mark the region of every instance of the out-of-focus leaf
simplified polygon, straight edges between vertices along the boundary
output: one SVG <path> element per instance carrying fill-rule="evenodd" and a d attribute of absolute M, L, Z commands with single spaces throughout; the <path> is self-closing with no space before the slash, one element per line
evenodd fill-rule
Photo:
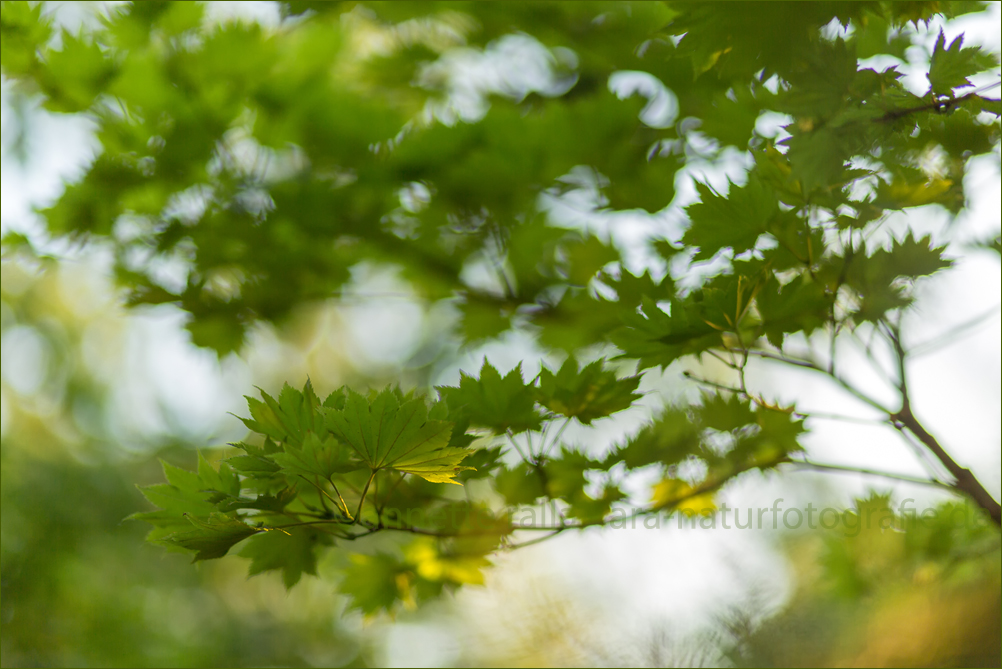
<path fill-rule="evenodd" d="M 572 357 L 564 363 L 556 374 L 545 368 L 541 369 L 537 391 L 537 401 L 543 406 L 557 414 L 576 418 L 584 424 L 589 424 L 594 420 L 628 408 L 640 395 L 634 392 L 639 384 L 640 376 L 618 379 L 614 372 L 603 370 L 601 361 L 596 361 L 579 370 L 577 361 Z"/>
<path fill-rule="evenodd" d="M 986 69 L 998 65 L 998 59 L 990 54 L 982 51 L 980 47 L 963 47 L 963 34 L 959 35 L 947 47 L 944 33 L 940 32 L 932 54 L 928 76 L 931 91 L 938 95 L 952 95 L 954 88 L 970 85 L 969 76 Z"/>
<path fill-rule="evenodd" d="M 284 584 L 288 588 L 292 588 L 301 578 L 303 574 L 316 575 L 316 548 L 331 543 L 329 536 L 313 528 L 305 527 L 297 527 L 284 530 L 277 529 L 259 533 L 247 542 L 239 554 L 252 560 L 248 571 L 251 576 L 271 570 L 281 570 Z"/>
<path fill-rule="evenodd" d="M 533 387 L 525 383 L 522 377 L 520 364 L 503 377 L 497 370 L 485 360 L 477 379 L 462 372 L 459 387 L 442 386 L 437 389 L 453 414 L 468 419 L 471 425 L 491 428 L 496 434 L 503 434 L 510 429 L 515 434 L 541 427 L 541 417 L 535 408 Z"/>
<path fill-rule="evenodd" d="M 195 553 L 193 561 L 199 561 L 223 557 L 233 545 L 254 534 L 256 530 L 233 516 L 217 513 L 213 513 L 204 519 L 190 514 L 184 514 L 196 529 L 184 532 L 175 532 L 160 539 L 156 542 L 171 548 L 178 548 Z"/>
<path fill-rule="evenodd" d="M 411 592 L 411 578 L 405 565 L 393 557 L 384 553 L 378 553 L 373 555 L 353 554 L 350 558 L 350 562 L 344 571 L 344 577 L 339 588 L 340 592 L 351 597 L 351 605 L 369 616 L 381 610 L 390 611 L 399 599 L 413 603 L 413 596 Z"/>
<path fill-rule="evenodd" d="M 682 240 L 685 244 L 699 248 L 694 260 L 709 259 L 723 248 L 731 247 L 736 255 L 752 248 L 760 235 L 767 231 L 767 225 L 778 212 L 777 200 L 767 187 L 756 179 L 752 179 L 743 187 L 731 183 L 727 196 L 721 195 L 705 184 L 697 183 L 696 187 L 702 201 L 687 208 L 691 223 Z"/>
<path fill-rule="evenodd" d="M 657 366 L 665 367 L 684 355 L 700 353 L 720 343 L 720 330 L 705 319 L 693 299 L 680 300 L 676 299 L 670 302 L 670 315 L 648 298 L 644 298 L 640 314 L 624 315 L 625 326 L 610 334 L 610 338 L 623 352 L 623 357 L 639 359 L 639 369 Z"/>

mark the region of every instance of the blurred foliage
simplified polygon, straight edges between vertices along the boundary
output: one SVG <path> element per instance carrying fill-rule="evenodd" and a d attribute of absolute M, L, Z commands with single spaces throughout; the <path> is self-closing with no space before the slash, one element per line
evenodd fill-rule
<path fill-rule="evenodd" d="M 288 20 L 272 30 L 245 21 L 209 24 L 199 3 L 144 3 L 114 9 L 99 28 L 78 34 L 58 30 L 39 4 L 3 4 L 3 74 L 53 112 L 85 114 L 96 123 L 101 149 L 83 175 L 44 214 L 50 234 L 113 241 L 118 276 L 132 304 L 175 303 L 188 313 L 193 341 L 223 353 L 239 349 L 252 322 L 285 320 L 298 304 L 337 295 L 360 262 L 397 265 L 418 294 L 434 300 L 459 298 L 468 338 L 493 336 L 512 326 L 513 313 L 541 328 L 547 345 L 567 349 L 604 340 L 606 332 L 587 327 L 595 313 L 617 326 L 616 308 L 587 290 L 598 270 L 621 259 L 619 249 L 590 233 L 554 227 L 540 207 L 540 194 L 567 190 L 566 176 L 583 165 L 601 176 L 602 201 L 612 209 L 662 210 L 674 200 L 676 176 L 700 138 L 752 152 L 759 164 L 747 187 L 717 195 L 701 184 L 702 203 L 688 209 L 693 225 L 684 240 L 703 260 L 728 247 L 738 256 L 764 235 L 779 243 L 733 273 L 764 282 L 772 272 L 797 271 L 814 287 L 772 298 L 780 311 L 824 311 L 842 286 L 865 301 L 846 320 L 874 320 L 909 300 L 849 268 L 868 263 L 853 234 L 821 234 L 825 228 L 870 231 L 886 211 L 935 203 L 955 213 L 964 205 L 962 180 L 966 158 L 990 152 L 998 140 L 997 102 L 968 90 L 969 78 L 997 66 L 997 58 L 978 48 L 939 40 L 932 53 L 927 94 L 909 93 L 895 67 L 880 72 L 858 65 L 860 53 L 900 55 L 905 24 L 980 10 L 978 3 L 813 3 L 788 13 L 782 5 L 667 5 L 660 3 L 283 3 Z M 647 73 L 672 92 L 681 124 L 641 121 L 642 96 L 615 94 L 606 81 L 624 71 Z M 496 64 L 506 36 L 521 32 L 539 48 L 536 79 Z M 777 147 L 755 130 L 757 117 L 769 110 L 793 117 Z M 451 65 L 459 53 L 483 69 L 484 84 L 461 82 Z M 486 263 L 497 268 L 501 291 L 470 282 L 470 269 Z M 806 323 L 783 315 L 764 325 L 774 343 Z M 879 279 L 918 276 L 892 251 Z M 820 29 L 834 22 L 856 30 L 851 38 L 822 39 Z M 705 351 L 713 339 L 690 333 L 687 352 Z M 650 358 L 625 334 L 617 340 L 631 357 Z M 916 249 L 935 259 L 941 252 L 920 241 Z M 160 267 L 169 260 L 184 270 L 166 276 Z M 727 304 L 712 301 L 698 311 L 727 310 Z M 572 304 L 579 293 L 591 309 Z M 460 86 L 481 85 L 459 97 Z M 621 303 L 637 299 L 617 290 Z"/>
<path fill-rule="evenodd" d="M 7 256 L 3 261 L 0 289 L 4 341 L 3 424 L 0 446 L 0 565 L 3 666 L 169 666 L 268 665 L 305 666 L 365 663 L 370 651 L 360 630 L 339 614 L 343 605 L 320 580 L 287 595 L 280 583 L 259 579 L 247 582 L 243 565 L 221 563 L 213 568 L 194 570 L 179 556 L 163 556 L 142 541 L 143 528 L 122 521 L 143 502 L 135 482 L 152 482 L 161 475 L 156 455 L 185 466 L 195 462 L 194 446 L 168 434 L 149 435 L 148 451 L 125 451 L 116 443 L 111 386 L 115 383 L 116 347 L 131 326 L 104 290 L 94 267 L 49 261 L 42 263 Z"/>
<path fill-rule="evenodd" d="M 800 666 L 950 666 L 995 667 L 1002 661 L 1002 612 L 1000 608 L 999 532 L 971 505 L 961 502 L 945 503 L 919 514 L 902 514 L 890 504 L 890 496 L 873 494 L 858 501 L 836 529 L 817 529 L 809 534 L 792 533 L 786 546 L 796 574 L 796 589 L 791 600 L 773 616 L 740 604 L 718 618 L 716 626 L 704 633 L 711 644 L 704 658 L 737 666 L 795 667 Z"/>
<path fill-rule="evenodd" d="M 48 239 L 4 236 L 4 655 L 14 663 L 101 663 L 108 639 L 121 635 L 136 645 L 114 661 L 126 664 L 365 662 L 364 646 L 334 613 L 329 593 L 294 615 L 273 600 L 256 608 L 230 585 L 231 566 L 182 571 L 170 557 L 154 576 L 130 525 L 113 525 L 141 504 L 122 482 L 139 479 L 155 509 L 133 515 L 154 525 L 147 539 L 203 561 L 235 552 L 250 559 L 250 574 L 279 570 L 286 588 L 327 569 L 345 604 L 367 613 L 408 611 L 464 584 L 480 584 L 493 552 L 518 545 L 530 528 L 541 538 L 614 521 L 618 513 L 713 512 L 713 493 L 742 473 L 802 462 L 806 416 L 748 391 L 745 370 L 752 357 L 824 374 L 924 445 L 954 478 L 938 483 L 972 499 L 995 520 L 982 537 L 942 537 L 919 528 L 824 543 L 825 575 L 848 610 L 810 591 L 790 605 L 796 623 L 831 614 L 844 626 L 864 601 L 874 629 L 893 629 L 902 600 L 893 580 L 916 560 L 948 564 L 954 548 L 995 541 L 986 557 L 962 555 L 963 572 L 997 556 L 999 505 L 911 414 L 901 327 L 918 281 L 952 267 L 953 258 L 937 236 L 909 232 L 881 243 L 877 232 L 894 212 L 933 204 L 956 216 L 965 206 L 964 179 L 971 158 L 998 153 L 1000 104 L 971 83 L 997 71 L 998 56 L 940 35 L 928 55 L 928 91 L 909 90 L 897 66 L 878 71 L 859 62 L 877 55 L 901 61 L 919 24 L 985 9 L 973 2 L 762 3 L 318 3 L 284 2 L 279 25 L 207 21 L 202 3 L 138 3 L 112 8 L 98 26 L 75 33 L 59 29 L 42 5 L 5 1 L 0 18 L 3 73 L 18 95 L 37 99 L 49 112 L 83 115 L 94 123 L 100 151 L 51 206 L 38 209 L 52 238 L 107 249 L 128 306 L 174 305 L 184 312 L 191 342 L 221 355 L 247 351 L 256 325 L 293 323 L 304 307 L 352 293 L 359 274 L 395 272 L 415 301 L 458 311 L 454 329 L 414 356 L 425 366 L 460 345 L 527 330 L 566 363 L 526 381 L 520 365 L 504 374 L 490 363 L 433 393 L 418 363 L 373 392 L 374 378 L 354 378 L 321 401 L 310 380 L 249 401 L 248 436 L 222 459 L 167 449 L 160 483 L 146 458 L 99 447 L 122 436 L 102 412 L 118 382 L 80 364 L 76 351 L 114 339 L 114 324 L 97 334 L 43 288 L 58 265 L 40 254 Z M 562 439 L 568 423 L 587 425 L 635 405 L 643 371 L 707 356 L 729 369 L 727 383 L 700 379 L 707 392 L 686 406 L 666 407 L 636 434 L 593 454 Z M 679 238 L 647 240 L 661 267 L 635 276 L 610 238 L 558 221 L 545 202 L 591 188 L 594 214 L 627 210 L 657 214 L 674 205 L 689 225 Z M 899 364 L 898 406 L 884 406 L 837 372 L 835 338 L 860 331 L 884 338 Z M 697 202 L 675 205 L 676 180 L 692 160 L 722 161 L 734 149 L 746 157 L 747 176 L 720 189 L 696 180 Z M 963 607 L 998 618 L 997 578 L 990 602 L 950 580 L 916 598 L 942 598 L 944 622 Z M 653 101 L 612 85 L 625 72 L 639 73 L 677 107 L 658 120 Z M 687 272 L 716 259 L 720 269 L 691 288 L 681 288 L 663 266 L 688 257 Z M 910 662 L 897 647 L 832 644 L 861 661 Z M 740 662 L 785 663 L 757 645 L 775 621 L 732 650 Z M 790 647 L 790 662 L 849 662 L 830 648 Z M 553 522 L 514 527 L 513 513 L 551 505 L 561 512 Z M 830 359 L 800 356 L 790 339 L 824 335 Z M 983 662 L 984 635 L 970 655 L 934 655 L 945 663 Z M 768 112 L 785 118 L 780 135 L 762 133 L 757 122 Z M 131 590 L 120 581 L 125 556 L 143 565 Z M 627 493 L 629 481 L 644 477 L 647 502 Z M 324 587 L 309 579 L 292 596 L 308 599 Z M 185 627 L 149 625 L 166 610 Z M 203 632 L 222 641 L 180 650 Z M 147 625 L 132 630 L 140 600 Z"/>

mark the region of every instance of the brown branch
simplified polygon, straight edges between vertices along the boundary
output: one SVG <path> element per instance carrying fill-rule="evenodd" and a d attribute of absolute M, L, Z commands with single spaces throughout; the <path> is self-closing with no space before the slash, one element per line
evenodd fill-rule
<path fill-rule="evenodd" d="M 895 120 L 914 113 L 929 111 L 936 111 L 943 112 L 948 111 L 962 103 L 974 98 L 979 97 L 979 93 L 989 90 L 999 85 L 998 83 L 993 83 L 968 93 L 960 97 L 943 100 L 939 100 L 920 106 L 904 109 L 892 110 L 875 120 L 881 122 Z"/>
<path fill-rule="evenodd" d="M 910 407 L 904 405 L 902 410 L 891 417 L 895 420 L 895 427 L 899 430 L 907 429 L 911 433 L 937 457 L 955 479 L 955 483 L 951 487 L 966 494 L 979 506 L 987 512 L 996 525 L 1002 526 L 1002 507 L 988 492 L 977 479 L 970 470 L 962 467 L 952 459 L 939 443 L 919 422 L 912 413 Z"/>
<path fill-rule="evenodd" d="M 898 364 L 899 388 L 902 398 L 902 405 L 899 411 L 890 415 L 896 429 L 902 431 L 906 429 L 931 451 L 955 479 L 953 488 L 967 495 L 979 506 L 989 514 L 995 524 L 1002 527 L 1002 507 L 988 492 L 969 469 L 963 468 L 949 455 L 932 434 L 925 429 L 913 414 L 910 399 L 906 371 L 906 353 L 902 344 L 899 329 L 888 324 L 887 335 L 894 349 Z"/>

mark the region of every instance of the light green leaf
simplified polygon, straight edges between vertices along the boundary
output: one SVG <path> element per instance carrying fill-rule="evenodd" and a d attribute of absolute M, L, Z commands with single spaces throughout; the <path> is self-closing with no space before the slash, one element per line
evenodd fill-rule
<path fill-rule="evenodd" d="M 345 473 L 358 470 L 363 466 L 360 462 L 351 460 L 350 451 L 333 437 L 328 435 L 323 440 L 314 433 L 308 432 L 300 449 L 290 446 L 284 452 L 271 455 L 271 460 L 281 467 L 284 473 L 309 477 L 319 476 L 323 479 L 328 479 L 335 474 Z"/>
<path fill-rule="evenodd" d="M 285 383 L 277 401 L 261 389 L 262 401 L 245 396 L 252 416 L 252 420 L 240 418 L 249 429 L 266 435 L 277 441 L 301 446 L 308 432 L 319 433 L 324 430 L 324 417 L 319 411 L 321 404 L 308 379 L 302 392 L 296 390 Z"/>

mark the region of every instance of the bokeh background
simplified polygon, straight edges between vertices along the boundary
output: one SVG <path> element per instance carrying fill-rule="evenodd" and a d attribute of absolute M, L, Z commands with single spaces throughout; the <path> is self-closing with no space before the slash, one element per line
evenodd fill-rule
<path fill-rule="evenodd" d="M 512 334 L 478 349 L 459 349 L 448 338 L 457 314 L 417 300 L 394 274 L 374 268 L 360 272 L 338 299 L 304 308 L 279 329 L 259 325 L 243 352 L 223 358 L 191 344 L 180 312 L 169 305 L 126 311 L 109 273 L 109 250 L 51 240 L 33 209 L 50 204 L 93 155 L 96 145 L 85 117 L 49 113 L 2 82 L 2 227 L 29 236 L 36 251 L 6 250 L 2 264 L 2 414 L 0 452 L 0 615 L 3 666 L 49 666 L 638 665 L 1000 665 L 1000 535 L 994 528 L 952 525 L 947 517 L 965 506 L 928 487 L 868 477 L 801 473 L 746 476 L 723 492 L 722 501 L 744 508 L 770 505 L 851 507 L 858 497 L 879 508 L 910 497 L 919 510 L 940 506 L 938 524 L 908 532 L 841 533 L 680 529 L 670 523 L 659 529 L 591 530 L 497 557 L 486 582 L 421 609 L 367 620 L 346 609 L 333 574 L 334 555 L 288 593 L 275 573 L 247 579 L 245 559 L 233 557 L 197 564 L 142 542 L 148 528 L 123 518 L 148 507 L 135 487 L 161 481 L 160 459 L 191 467 L 200 448 L 213 460 L 243 436 L 244 395 L 310 379 L 323 392 L 342 385 L 451 384 L 486 357 L 504 371 L 521 361 L 528 376 L 549 361 L 526 334 Z M 926 283 L 910 329 L 917 341 L 929 340 L 980 314 L 984 319 L 918 360 L 914 371 L 917 411 L 997 498 L 1000 492 L 999 257 L 964 245 L 999 229 L 999 153 L 995 154 L 971 170 L 970 207 L 953 226 L 957 268 Z M 818 460 L 923 475 L 922 465 L 890 429 L 839 422 L 815 424 L 809 447 Z M 631 214 L 589 218 L 580 224 L 614 230 L 622 245 L 640 241 L 650 230 L 682 225 L 677 206 L 691 200 L 693 175 L 719 184 L 742 170 L 739 159 L 693 165 L 679 176 L 677 205 L 655 218 Z M 567 436 L 585 448 L 598 448 L 632 431 L 660 404 L 695 393 L 676 366 L 644 378 L 645 405 Z M 513 71 L 533 77 L 533 40 L 518 38 L 454 61 L 471 81 L 490 81 L 483 73 Z M 828 411 L 858 412 L 820 382 L 761 369 L 753 381 L 776 396 Z M 988 12 L 926 30 L 933 41 L 940 28 L 999 51 L 999 5 Z M 275 3 L 209 3 L 208 21 L 280 21 Z M 46 11 L 74 31 L 114 9 L 112 3 L 47 3 Z M 907 225 L 941 234 L 945 213 L 928 207 L 888 226 L 891 232 Z M 551 204 L 554 217 L 580 217 L 572 196 Z M 457 109 L 477 106 L 476 85 L 456 89 Z M 667 95 L 661 103 L 646 113 L 671 113 Z M 859 378 L 877 393 L 882 380 Z"/>

